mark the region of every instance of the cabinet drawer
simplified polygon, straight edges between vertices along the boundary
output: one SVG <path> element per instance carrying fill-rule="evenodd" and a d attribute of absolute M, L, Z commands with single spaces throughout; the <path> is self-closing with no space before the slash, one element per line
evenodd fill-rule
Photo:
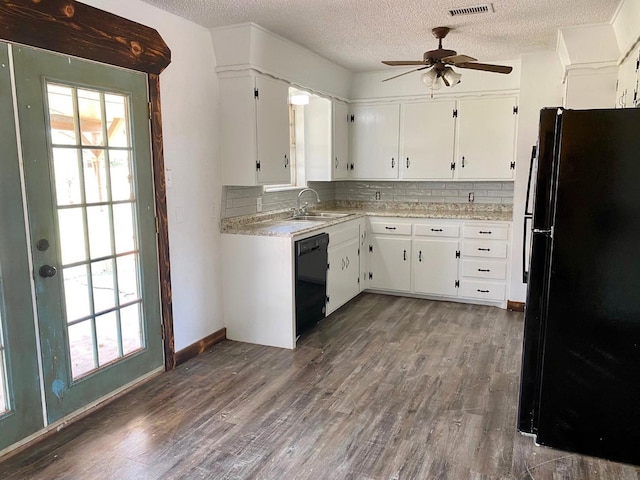
<path fill-rule="evenodd" d="M 419 236 L 449 237 L 457 238 L 459 235 L 459 225 L 440 225 L 432 224 L 428 225 L 420 224 L 414 224 L 414 235 Z"/>
<path fill-rule="evenodd" d="M 504 300 L 505 294 L 505 283 L 498 283 L 478 281 L 466 281 L 464 280 L 460 282 L 460 288 L 459 292 L 461 297 L 474 298 L 496 301 Z"/>
<path fill-rule="evenodd" d="M 506 262 L 501 261 L 479 260 L 474 260 L 466 259 L 462 261 L 462 275 L 465 277 L 470 277 L 490 279 L 505 280 L 506 278 L 507 266 Z"/>
<path fill-rule="evenodd" d="M 354 222 L 354 225 L 342 226 L 335 231 L 331 230 L 329 232 L 329 248 L 331 248 L 353 238 L 359 239 L 359 226 L 357 222 Z"/>
<path fill-rule="evenodd" d="M 371 232 L 375 234 L 382 234 L 405 235 L 411 235 L 412 229 L 412 224 L 407 224 L 391 222 L 375 222 L 371 222 Z"/>
<path fill-rule="evenodd" d="M 507 240 L 508 236 L 508 227 L 501 225 L 492 225 L 470 224 L 465 224 L 463 227 L 463 238 L 472 238 L 492 240 Z"/>
<path fill-rule="evenodd" d="M 465 256 L 494 258 L 507 258 L 507 244 L 502 242 L 493 242 L 468 240 L 462 242 L 462 255 Z"/>

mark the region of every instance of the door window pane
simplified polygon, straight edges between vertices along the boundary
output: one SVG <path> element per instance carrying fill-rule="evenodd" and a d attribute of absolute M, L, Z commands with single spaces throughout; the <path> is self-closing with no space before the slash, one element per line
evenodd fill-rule
<path fill-rule="evenodd" d="M 92 259 L 108 256 L 112 254 L 111 237 L 111 230 L 108 206 L 87 207 L 87 215 L 90 250 L 89 248 Z"/>
<path fill-rule="evenodd" d="M 59 206 L 78 204 L 82 203 L 81 190 L 81 181 L 78 166 L 78 155 L 76 149 L 62 148 L 53 148 L 53 164 L 57 202 Z"/>
<path fill-rule="evenodd" d="M 47 86 L 47 96 L 51 138 L 53 145 L 77 145 L 74 105 L 73 89 L 66 86 L 48 83 Z"/>
<path fill-rule="evenodd" d="M 91 263 L 93 292 L 94 308 L 95 313 L 103 312 L 116 306 L 113 270 L 113 260 L 110 259 L 105 261 Z"/>
<path fill-rule="evenodd" d="M 125 308 L 120 311 L 121 319 L 121 325 L 123 349 L 123 354 L 126 355 L 142 348 L 143 347 L 142 328 L 142 318 L 140 308 L 140 303 L 138 303 Z"/>
<path fill-rule="evenodd" d="M 122 204 L 117 204 L 113 206 L 114 223 L 115 231 L 115 235 L 116 253 L 126 253 L 135 250 L 135 239 L 133 214 L 132 209 L 133 205 L 130 203 L 126 203 Z"/>
<path fill-rule="evenodd" d="M 78 105 L 80 121 L 80 126 L 82 145 L 87 146 L 103 146 L 103 130 L 102 109 L 100 97 L 100 92 L 92 90 L 77 89 L 78 101 Z"/>
<path fill-rule="evenodd" d="M 96 357 L 95 352 L 92 320 L 87 320 L 68 327 L 68 332 L 69 350 L 71 362 L 72 375 L 74 379 L 85 375 L 96 368 Z"/>
<path fill-rule="evenodd" d="M 111 312 L 107 314 L 96 317 L 96 327 L 98 350 L 99 365 L 102 366 L 118 359 L 121 355 L 119 348 L 120 343 L 119 338 L 117 316 L 115 312 Z"/>
<path fill-rule="evenodd" d="M 63 265 L 66 265 L 86 260 L 85 232 L 84 227 L 83 212 L 83 208 L 69 208 L 67 209 L 58 209 L 58 216 L 60 244 Z"/>
<path fill-rule="evenodd" d="M 139 273 L 138 256 L 134 254 L 117 258 L 118 285 L 119 295 L 119 301 L 121 305 L 140 299 L 139 278 L 138 271 Z"/>
<path fill-rule="evenodd" d="M 111 192 L 113 201 L 131 200 L 134 198 L 133 191 L 131 161 L 129 152 L 121 150 L 110 151 Z"/>
<path fill-rule="evenodd" d="M 89 287 L 86 264 L 76 267 L 64 268 L 63 272 L 66 312 L 68 322 L 72 322 L 91 315 L 90 299 L 89 292 Z"/>
<path fill-rule="evenodd" d="M 129 134 L 127 108 L 126 98 L 121 95 L 109 94 L 105 94 L 105 100 L 107 127 L 107 135 L 109 147 L 129 147 Z"/>
<path fill-rule="evenodd" d="M 87 204 L 96 203 L 100 203 L 108 201 L 107 186 L 107 178 L 105 162 L 105 150 L 93 150 L 85 149 L 83 152 L 83 164 L 86 202 Z"/>

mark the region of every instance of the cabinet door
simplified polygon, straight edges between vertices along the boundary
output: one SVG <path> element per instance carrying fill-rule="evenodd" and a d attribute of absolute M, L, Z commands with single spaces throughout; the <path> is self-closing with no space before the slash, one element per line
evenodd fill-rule
<path fill-rule="evenodd" d="M 370 282 L 371 288 L 409 292 L 411 287 L 411 238 L 403 238 L 379 236 L 374 236 L 372 239 L 373 252 L 371 254 L 371 265 L 372 277 Z"/>
<path fill-rule="evenodd" d="M 348 178 L 349 169 L 349 138 L 348 115 L 348 104 L 341 102 L 333 101 L 333 114 L 332 118 L 333 128 L 333 157 L 332 161 L 333 177 L 334 180 L 344 179 Z"/>
<path fill-rule="evenodd" d="M 287 84 L 265 77 L 256 77 L 256 86 L 258 93 L 256 100 L 257 140 L 257 159 L 260 164 L 257 177 L 260 184 L 287 184 L 291 182 L 290 167 L 290 150 L 288 88 Z M 223 159 L 227 162 L 231 159 Z"/>
<path fill-rule="evenodd" d="M 458 136 L 456 162 L 457 177 L 463 179 L 512 179 L 514 171 L 511 167 L 511 163 L 515 161 L 515 135 L 517 115 L 513 113 L 516 102 L 515 97 L 471 99 L 458 101 Z"/>
<path fill-rule="evenodd" d="M 457 296 L 458 266 L 458 259 L 456 255 L 458 248 L 458 242 L 447 240 L 414 240 L 413 247 L 413 290 L 417 293 L 452 296 Z"/>
<path fill-rule="evenodd" d="M 359 232 L 360 236 L 360 291 L 366 290 L 369 286 L 370 258 L 369 245 L 370 244 L 369 237 L 370 233 L 366 227 L 366 221 L 362 220 L 360 224 L 360 228 Z"/>
<path fill-rule="evenodd" d="M 359 257 L 358 253 L 359 241 L 357 237 L 329 249 L 328 253 L 329 269 L 327 275 L 327 315 L 331 313 L 337 309 L 359 293 Z"/>
<path fill-rule="evenodd" d="M 391 179 L 398 178 L 399 164 L 398 160 L 399 140 L 399 104 L 391 105 L 360 106 L 352 108 L 353 121 L 351 122 L 350 141 L 351 150 L 350 159 L 354 167 L 350 177 L 360 179 Z"/>
<path fill-rule="evenodd" d="M 454 157 L 455 133 L 455 121 L 454 112 L 456 105 L 455 101 L 446 101 L 447 102 L 412 103 L 403 105 L 402 125 L 401 174 L 403 179 L 451 179 L 454 173 L 451 167 Z"/>
<path fill-rule="evenodd" d="M 332 151 L 332 102 L 328 99 L 313 95 L 311 94 L 309 104 L 304 107 L 304 150 L 305 154 L 304 161 L 305 166 L 306 180 L 311 181 L 331 181 L 333 172 Z"/>

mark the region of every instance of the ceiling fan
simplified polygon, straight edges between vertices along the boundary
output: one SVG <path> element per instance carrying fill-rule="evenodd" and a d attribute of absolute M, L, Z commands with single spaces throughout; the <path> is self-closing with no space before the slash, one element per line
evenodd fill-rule
<path fill-rule="evenodd" d="M 382 63 L 391 66 L 415 66 L 420 65 L 420 67 L 383 80 L 388 81 L 410 73 L 431 68 L 432 69 L 422 74 L 422 81 L 428 86 L 434 89 L 440 88 L 442 82 L 448 87 L 453 86 L 460 82 L 461 75 L 453 70 L 449 65 L 464 69 L 468 69 L 507 74 L 512 71 L 512 67 L 508 66 L 496 65 L 481 63 L 477 63 L 475 58 L 465 55 L 458 55 L 456 51 L 452 50 L 443 49 L 442 44 L 442 39 L 446 37 L 450 30 L 450 27 L 437 27 L 432 29 L 432 33 L 439 40 L 438 49 L 425 52 L 423 56 L 423 60 L 393 61 L 382 61 Z"/>

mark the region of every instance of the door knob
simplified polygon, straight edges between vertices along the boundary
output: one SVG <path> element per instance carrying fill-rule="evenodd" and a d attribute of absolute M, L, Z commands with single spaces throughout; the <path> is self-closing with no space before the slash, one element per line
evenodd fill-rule
<path fill-rule="evenodd" d="M 57 272 L 57 270 L 54 266 L 46 265 L 42 265 L 39 269 L 39 274 L 41 277 L 48 278 L 55 276 Z"/>

